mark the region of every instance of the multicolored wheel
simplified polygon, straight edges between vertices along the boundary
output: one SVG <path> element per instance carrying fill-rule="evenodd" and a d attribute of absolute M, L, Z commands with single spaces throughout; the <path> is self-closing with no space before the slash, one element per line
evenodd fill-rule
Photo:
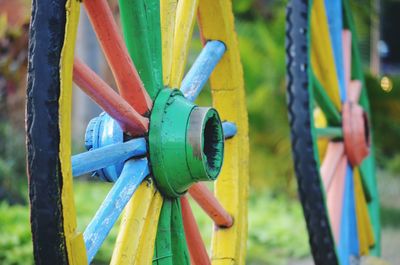
<path fill-rule="evenodd" d="M 81 2 L 77 0 L 33 0 L 29 50 L 29 76 L 27 96 L 27 142 L 32 231 L 36 264 L 89 264 L 122 212 L 120 230 L 111 259 L 111 264 L 243 264 L 245 259 L 247 228 L 248 152 L 247 119 L 242 72 L 230 0 L 119 0 L 123 38 L 119 33 L 119 29 L 106 0 L 84 0 L 82 4 L 85 8 L 114 77 L 119 93 L 116 92 L 84 63 L 74 56 L 75 42 Z M 72 178 L 92 171 L 99 180 L 115 183 L 83 233 L 77 230 Z M 105 111 L 89 123 L 85 138 L 86 152 L 71 156 L 71 97 L 73 81 Z M 187 199 L 188 192 L 214 222 L 211 251 L 208 255 Z M 184 72 L 196 18 L 204 48 L 184 77 Z M 213 107 L 200 107 L 193 103 L 210 77 Z M 213 194 L 201 181 L 215 181 Z"/>
<path fill-rule="evenodd" d="M 375 175 L 374 152 L 371 130 L 369 105 L 357 43 L 357 38 L 350 8 L 349 0 L 337 1 L 309 0 L 291 0 L 287 10 L 287 47 L 288 103 L 294 161 L 300 197 L 309 233 L 309 239 L 315 263 L 324 265 L 335 264 L 357 264 L 361 256 L 380 255 L 380 237 L 379 204 Z"/>

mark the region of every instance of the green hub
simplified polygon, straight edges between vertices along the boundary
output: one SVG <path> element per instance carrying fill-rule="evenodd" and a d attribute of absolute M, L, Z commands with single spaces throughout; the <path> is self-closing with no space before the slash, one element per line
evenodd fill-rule
<path fill-rule="evenodd" d="M 158 187 L 163 194 L 169 197 L 178 197 L 185 193 L 190 186 L 196 182 L 215 180 L 221 170 L 223 159 L 224 139 L 221 121 L 216 110 L 212 108 L 207 108 L 199 107 L 188 101 L 179 90 L 163 89 L 156 97 L 150 119 L 149 142 L 149 151 L 152 170 Z"/>

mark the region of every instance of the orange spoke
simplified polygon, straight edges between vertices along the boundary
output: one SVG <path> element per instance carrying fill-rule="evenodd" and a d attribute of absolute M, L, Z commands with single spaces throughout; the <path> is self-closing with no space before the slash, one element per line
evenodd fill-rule
<path fill-rule="evenodd" d="M 86 9 L 89 17 L 111 69 L 116 81 L 120 93 L 123 98 L 142 115 L 147 115 L 151 107 L 152 103 L 150 98 L 146 91 L 134 65 L 129 55 L 126 47 L 119 32 L 118 27 L 114 19 L 111 11 L 106 0 L 85 0 L 84 3 Z"/>
<path fill-rule="evenodd" d="M 131 135 L 136 136 L 142 135 L 148 131 L 148 119 L 143 117 L 138 113 L 117 93 L 110 87 L 86 65 L 78 59 L 75 59 L 73 69 L 73 76 L 74 82 L 112 117 L 119 123 L 123 130 L 129 132 Z"/>
<path fill-rule="evenodd" d="M 202 239 L 196 222 L 191 209 L 190 205 L 186 196 L 182 196 L 180 199 L 181 201 L 182 215 L 184 227 L 185 234 L 188 247 L 190 254 L 191 264 L 196 265 L 211 265 L 210 259 L 207 252 Z"/>
<path fill-rule="evenodd" d="M 189 193 L 193 198 L 214 222 L 217 226 L 222 227 L 231 227 L 233 224 L 233 220 L 231 216 L 222 206 L 214 195 L 205 185 L 201 183 L 196 183 L 189 189 Z"/>

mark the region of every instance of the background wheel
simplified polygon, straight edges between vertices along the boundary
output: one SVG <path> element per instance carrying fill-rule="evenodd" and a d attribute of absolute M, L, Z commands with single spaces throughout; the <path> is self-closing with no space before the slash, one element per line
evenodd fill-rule
<path fill-rule="evenodd" d="M 119 0 L 123 38 L 120 34 L 106 0 L 87 0 L 83 2 L 118 87 L 119 95 L 80 60 L 74 58 L 75 40 L 79 16 L 80 0 L 46 0 L 33 2 L 30 38 L 27 116 L 28 169 L 31 207 L 31 218 L 35 260 L 36 264 L 85 264 L 92 261 L 98 249 L 124 208 L 120 231 L 111 260 L 112 264 L 189 264 L 233 264 L 243 264 L 245 259 L 247 224 L 248 156 L 247 118 L 242 73 L 231 5 L 229 0 L 153 1 Z M 73 196 L 73 176 L 95 171 L 99 179 L 115 183 L 94 217 L 83 233 L 77 230 L 75 206 Z M 85 143 L 89 151 L 71 157 L 71 97 L 73 81 L 108 113 L 95 118 L 88 126 Z M 214 222 L 211 258 L 206 252 L 185 195 L 186 189 Z M 187 57 L 196 15 L 204 48 L 183 79 Z M 192 104 L 209 78 L 212 91 L 213 109 L 200 108 Z M 167 120 L 173 124 L 183 120 L 170 118 L 187 112 L 174 112 L 177 105 L 189 108 L 186 122 L 191 125 L 191 131 L 180 131 L 180 127 L 166 127 Z M 193 141 L 173 143 L 178 150 L 168 154 L 165 147 L 178 138 L 168 137 L 170 132 L 186 136 L 201 135 Z M 179 160 L 180 150 L 191 147 L 199 147 L 201 157 L 200 162 L 189 155 Z M 198 181 L 206 178 L 215 179 L 221 170 L 215 183 L 214 194 Z M 186 183 L 178 182 L 171 170 L 176 174 L 189 170 Z M 224 142 L 219 130 L 226 137 L 222 167 L 222 151 L 216 147 Z M 102 133 L 105 128 L 113 132 L 111 138 Z M 180 88 L 181 92 L 173 91 L 168 88 Z M 152 151 L 159 146 L 163 147 L 158 152 Z"/>
<path fill-rule="evenodd" d="M 287 55 L 287 95 L 292 141 L 292 147 L 299 192 L 307 225 L 312 253 L 316 264 L 352 264 L 358 261 L 362 255 L 380 255 L 380 237 L 379 204 L 375 175 L 374 152 L 371 130 L 369 104 L 357 44 L 357 38 L 348 0 L 338 1 L 319 1 L 291 0 L 287 9 L 286 51 Z"/>

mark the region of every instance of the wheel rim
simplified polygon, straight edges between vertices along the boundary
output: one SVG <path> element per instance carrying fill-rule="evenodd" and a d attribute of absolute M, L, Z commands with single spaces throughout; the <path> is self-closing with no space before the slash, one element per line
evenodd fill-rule
<path fill-rule="evenodd" d="M 212 109 L 204 110 L 205 123 L 211 119 L 216 121 L 214 129 L 221 132 L 223 127 L 226 138 L 233 138 L 225 143 L 224 165 L 220 168 L 222 161 L 204 151 L 205 166 L 208 162 L 216 167 L 206 167 L 206 174 L 214 178 L 221 172 L 215 185 L 215 198 L 203 184 L 196 184 L 188 191 L 213 218 L 217 229 L 214 228 L 212 254 L 210 259 L 203 245 L 185 239 L 183 229 L 192 236 L 196 234 L 197 229 L 188 230 L 189 225 L 196 227 L 185 196 L 177 199 L 166 198 L 158 190 L 152 178 L 147 178 L 139 185 L 140 180 L 148 175 L 146 159 L 129 160 L 122 166 L 113 167 L 113 176 L 103 170 L 104 180 L 116 181 L 106 200 L 120 196 L 119 186 L 131 186 L 135 193 L 126 206 L 111 263 L 116 264 L 135 263 L 140 264 L 151 263 L 155 257 L 157 264 L 178 264 L 189 263 L 188 247 L 192 262 L 225 263 L 234 262 L 241 265 L 244 261 L 247 221 L 245 200 L 247 196 L 248 168 L 247 116 L 245 107 L 242 75 L 230 1 L 179 1 L 160 1 L 150 1 L 147 11 L 148 18 L 144 17 L 144 2 L 120 0 L 122 24 L 127 49 L 119 47 L 112 49 L 112 41 L 106 39 L 106 35 L 115 33 L 115 25 L 105 25 L 96 16 L 105 14 L 105 21 L 112 21 L 105 0 L 84 2 L 113 73 L 122 98 L 108 89 L 107 85 L 95 76 L 87 67 L 73 56 L 80 6 L 78 1 L 70 0 L 67 4 L 67 12 L 64 45 L 61 53 L 59 114 L 61 171 L 62 175 L 61 199 L 66 253 L 70 264 L 82 264 L 92 260 L 98 248 L 97 236 L 108 233 L 107 228 L 102 232 L 96 231 L 102 228 L 103 204 L 83 234 L 77 231 L 75 208 L 72 196 L 72 174 L 85 173 L 89 168 L 76 162 L 90 157 L 85 153 L 74 156 L 71 164 L 71 138 L 70 133 L 72 76 L 79 85 L 114 118 L 113 126 L 118 123 L 124 131 L 135 137 L 144 135 L 154 100 L 162 87 L 180 87 L 187 98 L 194 100 L 211 73 L 211 85 L 213 92 L 213 104 L 216 109 L 223 109 L 220 113 L 221 119 L 230 121 L 222 124 L 216 118 L 219 114 Z M 210 53 L 200 58 L 207 58 L 193 69 L 192 80 L 185 81 L 191 70 L 181 84 L 196 13 L 199 17 L 199 26 L 203 40 L 217 40 L 223 43 L 224 49 L 218 60 L 210 58 Z M 99 154 L 108 145 L 130 151 L 130 157 L 144 156 L 146 147 L 141 138 L 125 141 L 113 140 L 94 148 L 92 143 L 87 145 Z M 133 169 L 137 171 L 139 183 L 135 184 L 128 180 Z M 134 41 L 132 36 L 137 36 L 146 25 L 149 29 L 146 34 Z M 103 168 L 115 165 L 115 161 L 102 160 Z M 203 81 L 192 86 L 198 75 L 203 75 Z M 108 104 L 116 101 L 129 103 L 122 106 Z M 110 36 L 114 43 L 120 43 L 121 37 Z M 180 189 L 184 192 L 198 178 Z M 134 65 L 124 56 L 130 52 Z M 127 10 L 137 10 L 133 17 Z M 206 53 L 210 42 L 204 41 Z M 129 81 L 127 76 L 133 73 L 134 78 Z M 126 175 L 127 184 L 120 184 Z M 207 146 L 206 142 L 199 142 L 199 146 Z M 161 258 L 171 254 L 176 255 L 171 258 Z M 168 239 L 169 247 L 161 242 Z M 203 131 L 207 131 L 208 126 L 204 124 Z M 120 154 L 118 159 L 128 159 Z M 30 176 L 34 180 L 36 175 L 32 172 Z M 126 90 L 126 83 L 133 91 Z M 139 235 L 133 241 L 131 235 Z M 97 170 L 100 166 L 90 165 Z M 164 229 L 172 230 L 165 234 Z M 128 118 L 120 113 L 128 114 Z"/>
<path fill-rule="evenodd" d="M 289 59 L 288 69 L 289 73 L 289 107 L 291 120 L 292 138 L 296 172 L 299 182 L 299 188 L 306 217 L 314 259 L 317 264 L 350 264 L 351 259 L 367 255 L 379 255 L 380 243 L 378 199 L 374 169 L 373 141 L 369 141 L 370 132 L 365 135 L 370 129 L 364 116 L 369 117 L 370 113 L 355 32 L 348 0 L 334 2 L 322 1 L 292 1 L 289 7 L 289 49 L 287 50 Z M 300 142 L 312 149 L 313 162 L 298 157 Z M 309 118 L 309 123 L 299 123 L 292 111 L 303 108 L 301 104 L 306 104 L 305 110 Z M 307 52 L 305 59 L 298 59 L 297 52 Z M 301 90 L 306 84 L 308 91 L 302 92 L 294 91 L 293 88 Z M 315 167 L 316 171 L 310 175 L 307 166 Z M 297 29 L 303 35 L 301 40 L 295 34 Z M 297 16 L 305 17 L 307 13 L 307 19 L 302 22 Z M 300 103 L 302 94 L 308 98 Z M 363 137 L 354 137 L 355 131 Z M 300 25 L 295 25 L 293 21 L 298 21 Z M 307 184 L 313 186 L 308 188 L 303 185 Z M 305 76 L 306 83 L 300 77 Z M 327 213 L 320 214 L 321 209 Z M 322 208 L 318 205 L 322 202 Z"/>

